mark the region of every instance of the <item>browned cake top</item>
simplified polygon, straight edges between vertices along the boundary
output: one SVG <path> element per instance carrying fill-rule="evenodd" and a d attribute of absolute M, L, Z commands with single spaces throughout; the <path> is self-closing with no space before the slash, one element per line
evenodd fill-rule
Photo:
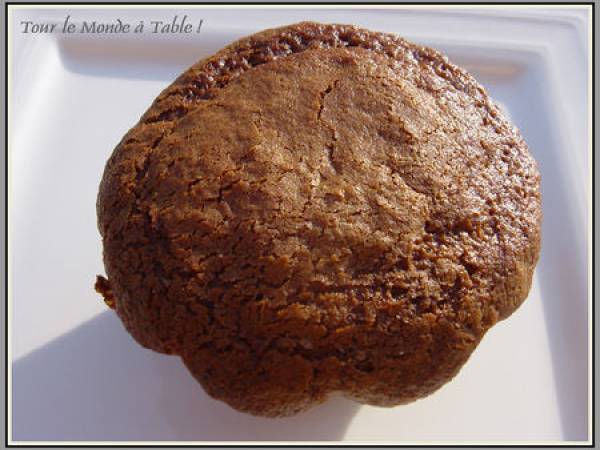
<path fill-rule="evenodd" d="M 108 163 L 98 200 L 99 222 L 105 245 L 105 262 L 118 313 L 139 342 L 156 350 L 180 354 L 208 392 L 241 409 L 265 415 L 290 414 L 323 397 L 328 391 L 343 390 L 362 400 L 380 404 L 400 403 L 430 392 L 453 375 L 488 328 L 514 310 L 526 296 L 539 250 L 540 197 L 538 171 L 520 134 L 504 118 L 474 79 L 436 52 L 392 36 L 347 26 L 304 23 L 251 36 L 194 65 L 163 93 L 119 145 Z"/>

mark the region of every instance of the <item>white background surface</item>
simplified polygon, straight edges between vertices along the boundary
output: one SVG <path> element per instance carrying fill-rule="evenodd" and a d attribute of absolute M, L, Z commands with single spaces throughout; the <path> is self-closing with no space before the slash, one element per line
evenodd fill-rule
<path fill-rule="evenodd" d="M 589 165 L 588 134 L 588 21 L 584 10 L 481 9 L 411 9 L 392 10 L 275 9 L 105 10 L 17 10 L 11 17 L 12 51 L 9 142 L 10 171 L 10 349 L 12 353 L 12 440 L 204 440 L 355 440 L 415 442 L 587 440 L 588 427 L 588 214 Z M 188 66 L 241 36 L 266 28 L 309 19 L 361 25 L 375 30 L 395 32 L 411 40 L 436 47 L 472 73 L 502 105 L 524 135 L 541 169 L 544 216 L 542 253 L 529 299 L 512 317 L 491 330 L 456 379 L 431 396 L 408 406 L 386 409 L 361 406 L 340 397 L 295 418 L 273 420 L 247 416 L 207 397 L 177 358 L 156 354 L 137 346 L 93 290 L 94 276 L 103 272 L 100 238 L 96 228 L 95 200 L 105 161 L 124 133 L 133 126 L 157 94 Z M 69 13 L 73 20 L 168 20 L 175 14 L 187 14 L 191 21 L 205 20 L 201 34 L 177 37 L 155 35 L 107 37 L 21 34 L 20 20 L 62 20 Z"/>

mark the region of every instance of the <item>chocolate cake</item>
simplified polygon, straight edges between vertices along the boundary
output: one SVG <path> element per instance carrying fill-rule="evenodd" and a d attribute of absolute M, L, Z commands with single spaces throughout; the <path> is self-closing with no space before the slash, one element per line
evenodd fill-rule
<path fill-rule="evenodd" d="M 323 401 L 334 391 L 363 403 L 386 406 L 406 404 L 433 392 L 456 375 L 489 328 L 512 313 L 527 296 L 540 248 L 540 176 L 524 140 L 474 78 L 436 51 L 391 35 L 349 26 L 306 22 L 265 31 L 242 39 L 192 66 L 162 93 L 118 145 L 106 165 L 97 204 L 107 278 L 100 277 L 97 286 L 139 344 L 159 352 L 179 355 L 207 393 L 239 410 L 262 416 L 290 416 Z"/>

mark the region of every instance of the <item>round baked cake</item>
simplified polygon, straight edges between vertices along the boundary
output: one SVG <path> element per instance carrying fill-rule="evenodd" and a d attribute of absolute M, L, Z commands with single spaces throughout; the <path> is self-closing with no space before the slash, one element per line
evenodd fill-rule
<path fill-rule="evenodd" d="M 431 393 L 455 376 L 490 327 L 511 314 L 527 296 L 540 247 L 541 211 L 538 170 L 522 137 L 473 78 L 436 51 L 390 35 L 350 26 L 306 22 L 265 31 L 242 39 L 192 66 L 164 91 L 118 145 L 106 165 L 97 205 L 107 279 L 98 277 L 97 287 L 141 346 L 180 357 L 208 394 L 239 410 L 262 416 L 290 416 L 323 401 L 335 391 L 363 403 L 386 406 L 405 404 Z"/>

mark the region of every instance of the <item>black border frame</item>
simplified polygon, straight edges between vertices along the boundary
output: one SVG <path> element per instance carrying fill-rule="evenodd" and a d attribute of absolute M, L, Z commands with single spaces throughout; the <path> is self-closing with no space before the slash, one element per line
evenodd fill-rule
<path fill-rule="evenodd" d="M 588 419 L 592 425 L 591 444 L 560 444 L 551 446 L 558 448 L 571 448 L 576 447 L 595 448 L 595 304 L 595 206 L 594 202 L 595 184 L 595 22 L 595 2 L 534 1 L 528 2 L 453 2 L 449 3 L 432 1 L 412 2 L 362 2 L 353 0 L 346 2 L 293 1 L 282 3 L 233 1 L 233 2 L 222 1 L 194 2 L 189 1 L 133 2 L 97 1 L 65 2 L 24 2 L 12 1 L 4 2 L 5 72 L 4 90 L 6 95 L 4 107 L 5 115 L 4 185 L 5 191 L 4 201 L 5 207 L 4 233 L 5 245 L 4 259 L 5 265 L 5 284 L 4 288 L 5 306 L 5 349 L 5 374 L 4 386 L 5 400 L 4 447 L 9 448 L 49 448 L 64 447 L 105 448 L 182 448 L 199 447 L 222 448 L 256 448 L 275 447 L 288 448 L 299 447 L 316 448 L 355 447 L 360 448 L 415 447 L 415 445 L 397 444 L 366 444 L 362 445 L 336 444 L 234 444 L 171 444 L 127 445 L 103 444 L 74 444 L 58 442 L 54 444 L 22 445 L 8 444 L 8 373 L 9 369 L 8 352 L 8 247 L 9 243 L 8 228 L 8 179 L 9 175 L 8 164 L 8 37 L 8 14 L 9 6 L 35 5 L 43 6 L 115 6 L 119 5 L 144 6 L 162 5 L 175 7 L 189 5 L 212 5 L 267 6 L 302 5 L 308 6 L 319 5 L 367 5 L 384 6 L 388 5 L 419 6 L 452 6 L 456 5 L 479 6 L 529 5 L 534 6 L 592 6 L 591 20 L 592 34 L 591 50 L 592 54 L 591 69 L 592 81 L 591 85 L 592 107 L 591 115 L 592 133 L 592 152 L 591 157 L 592 179 L 592 232 L 591 241 L 592 259 L 591 263 L 592 279 L 591 287 L 592 301 L 591 305 L 592 323 L 591 335 L 592 339 L 591 353 L 592 357 L 592 415 Z M 446 444 L 434 445 L 416 445 L 422 448 L 497 448 L 511 447 L 510 444 L 483 445 L 479 444 Z M 518 445 L 523 448 L 547 448 L 544 444 Z"/>

